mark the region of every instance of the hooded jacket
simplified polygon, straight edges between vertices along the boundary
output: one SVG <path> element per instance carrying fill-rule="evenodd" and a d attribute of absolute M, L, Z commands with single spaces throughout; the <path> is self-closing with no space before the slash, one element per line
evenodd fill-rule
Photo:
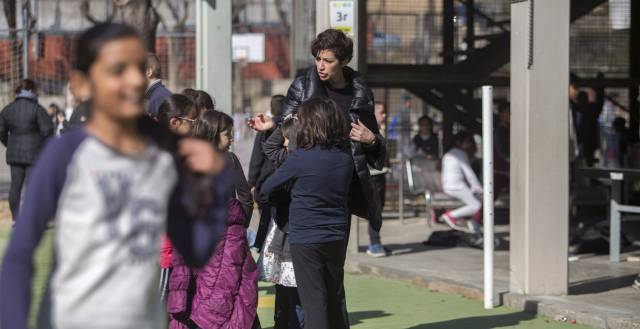
<path fill-rule="evenodd" d="M 178 254 L 173 253 L 173 269 L 169 281 L 169 291 L 167 309 L 170 316 L 169 329 L 183 329 L 191 328 L 193 324 L 202 329 L 250 329 L 254 322 L 257 310 L 257 289 L 258 270 L 250 251 L 246 238 L 245 223 L 245 216 L 239 201 L 232 198 L 229 202 L 229 210 L 226 233 L 217 246 L 213 255 L 208 264 L 200 270 L 195 270 L 186 266 Z"/>
<path fill-rule="evenodd" d="M 6 162 L 10 165 L 17 164 L 26 165 L 30 165 L 34 163 L 47 138 L 53 134 L 53 124 L 45 109 L 39 104 L 35 95 L 29 92 L 24 92 L 19 94 L 14 101 L 4 108 L 0 114 L 0 141 L 7 147 L 6 158 Z"/>
<path fill-rule="evenodd" d="M 382 202 L 377 194 L 370 176 L 369 167 L 382 170 L 386 154 L 386 143 L 379 131 L 374 113 L 374 100 L 373 93 L 359 73 L 346 66 L 343 72 L 348 83 L 353 89 L 353 97 L 348 114 L 352 122 L 362 121 L 375 136 L 375 142 L 372 146 L 357 142 L 351 141 L 351 151 L 354 161 L 356 175 L 351 186 L 349 205 L 352 213 L 360 217 L 367 218 L 374 229 L 378 232 L 382 224 L 381 209 Z M 306 70 L 292 82 L 283 105 L 283 117 L 295 112 L 302 103 L 314 97 L 327 97 L 326 85 L 320 80 L 314 65 Z M 265 153 L 280 146 L 282 139 L 280 131 L 272 133 L 265 143 Z M 289 150 L 295 149 L 295 136 L 291 136 Z"/>

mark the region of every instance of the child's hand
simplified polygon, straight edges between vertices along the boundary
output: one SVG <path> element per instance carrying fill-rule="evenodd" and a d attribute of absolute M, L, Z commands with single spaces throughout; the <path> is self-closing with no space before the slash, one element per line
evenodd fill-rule
<path fill-rule="evenodd" d="M 265 116 L 263 113 L 259 113 L 254 117 L 248 120 L 248 126 L 257 131 L 267 131 L 272 129 L 275 125 L 275 124 L 272 118 Z"/>
<path fill-rule="evenodd" d="M 184 160 L 185 165 L 190 171 L 201 174 L 210 175 L 215 175 L 222 171 L 226 162 L 223 156 L 214 149 L 210 142 L 200 140 L 192 138 L 187 138 L 179 142 L 178 149 L 178 153 Z"/>

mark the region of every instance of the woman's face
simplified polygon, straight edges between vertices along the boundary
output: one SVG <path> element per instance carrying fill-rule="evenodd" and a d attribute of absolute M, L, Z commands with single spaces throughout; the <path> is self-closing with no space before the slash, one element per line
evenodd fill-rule
<path fill-rule="evenodd" d="M 318 75 L 321 81 L 332 81 L 341 80 L 343 77 L 343 73 L 342 69 L 347 63 L 340 62 L 336 57 L 334 52 L 330 50 L 321 50 L 317 55 L 315 59 L 316 67 Z"/>
<path fill-rule="evenodd" d="M 229 151 L 231 144 L 233 140 L 232 132 L 229 128 L 220 133 L 220 140 L 218 145 L 218 149 L 223 152 L 225 152 Z"/>
<path fill-rule="evenodd" d="M 85 86 L 89 87 L 94 106 L 99 110 L 113 119 L 127 121 L 136 119 L 143 114 L 143 98 L 147 83 L 144 73 L 145 61 L 145 48 L 140 39 L 132 37 L 109 41 L 101 49 L 95 62 L 91 65 L 88 76 L 84 76 L 83 84 L 77 87 L 81 89 Z"/>

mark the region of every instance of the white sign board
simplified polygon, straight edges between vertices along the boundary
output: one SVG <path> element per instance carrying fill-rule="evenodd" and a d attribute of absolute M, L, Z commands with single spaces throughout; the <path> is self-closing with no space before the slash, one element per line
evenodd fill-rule
<path fill-rule="evenodd" d="M 353 37 L 354 26 L 355 18 L 354 1 L 342 1 L 332 0 L 329 2 L 330 10 L 329 12 L 330 16 L 330 28 L 340 30 L 351 37 Z"/>
<path fill-rule="evenodd" d="M 239 34 L 233 34 L 232 37 L 233 61 L 235 62 L 244 61 L 250 63 L 261 63 L 265 62 L 265 35 L 262 33 L 241 33 Z"/>

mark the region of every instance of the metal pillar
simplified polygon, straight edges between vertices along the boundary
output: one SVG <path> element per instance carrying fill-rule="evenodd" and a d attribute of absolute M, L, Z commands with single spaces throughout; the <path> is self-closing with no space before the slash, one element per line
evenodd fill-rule
<path fill-rule="evenodd" d="M 566 295 L 568 290 L 568 277 L 569 147 L 569 111 L 568 107 L 570 0 L 530 0 L 511 3 L 511 10 L 511 125 L 511 136 L 510 261 L 510 288 L 512 292 L 534 295 Z"/>
<path fill-rule="evenodd" d="M 23 38 L 23 78 L 25 79 L 29 78 L 29 19 L 28 14 L 29 12 L 27 7 L 31 3 L 28 1 L 23 4 L 22 9 Z"/>
<path fill-rule="evenodd" d="M 483 95 L 482 99 L 483 109 L 482 113 L 483 135 L 483 183 L 484 187 L 483 200 L 483 231 L 484 272 L 484 305 L 485 309 L 492 309 L 494 305 L 494 215 L 493 153 L 493 87 L 489 86 L 483 86 L 482 91 Z"/>
<path fill-rule="evenodd" d="M 231 1 L 203 0 L 196 0 L 196 46 L 197 50 L 196 57 L 196 87 L 210 93 L 216 100 L 216 108 L 228 114 L 232 113 L 232 49 L 231 45 L 232 27 L 231 20 L 232 12 Z"/>
<path fill-rule="evenodd" d="M 630 1 L 631 11 L 629 45 L 629 77 L 637 79 L 640 78 L 640 65 L 639 61 L 640 55 L 640 45 L 638 41 L 640 38 L 640 1 Z M 630 125 L 630 130 L 632 133 L 632 141 L 636 141 L 640 140 L 639 132 L 640 128 L 640 94 L 639 90 L 640 86 L 636 85 L 629 88 L 629 103 Z"/>
<path fill-rule="evenodd" d="M 454 30 L 454 5 L 453 0 L 443 0 L 443 33 L 442 37 L 443 51 L 443 64 L 448 65 L 454 64 L 454 37 L 455 39 Z"/>

